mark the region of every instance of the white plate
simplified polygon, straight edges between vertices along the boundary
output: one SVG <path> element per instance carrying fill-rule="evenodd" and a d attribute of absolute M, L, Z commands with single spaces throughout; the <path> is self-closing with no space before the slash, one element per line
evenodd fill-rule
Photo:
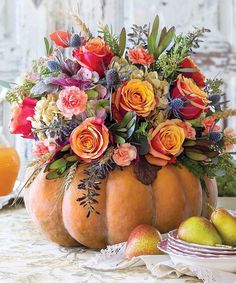
<path fill-rule="evenodd" d="M 180 254 L 178 254 L 172 250 L 168 249 L 168 239 L 163 239 L 165 240 L 160 241 L 158 245 L 158 248 L 165 253 L 169 254 L 170 257 L 174 264 L 183 263 L 181 264 L 203 266 L 207 268 L 212 268 L 228 272 L 232 272 L 235 273 L 236 271 L 236 256 L 234 257 L 230 256 L 214 257 L 210 258 L 206 257 L 200 257 L 188 255 Z"/>
<path fill-rule="evenodd" d="M 189 243 L 179 239 L 177 234 L 178 234 L 178 229 L 171 231 L 168 233 L 168 237 L 172 242 L 176 242 L 176 244 L 180 244 L 183 245 L 187 247 L 194 247 L 200 249 L 204 248 L 205 249 L 211 250 L 224 251 L 232 251 L 236 252 L 236 247 L 228 246 L 224 245 L 214 246 L 201 245 L 193 243 Z"/>

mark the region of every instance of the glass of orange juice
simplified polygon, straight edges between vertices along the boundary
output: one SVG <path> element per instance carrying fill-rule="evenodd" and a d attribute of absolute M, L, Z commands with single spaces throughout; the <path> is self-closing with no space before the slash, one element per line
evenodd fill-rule
<path fill-rule="evenodd" d="M 3 135 L 3 134 L 0 127 L 0 196 L 5 196 L 9 194 L 13 191 L 14 185 L 19 171 L 20 161 L 19 156 L 15 148 L 11 147 Z"/>

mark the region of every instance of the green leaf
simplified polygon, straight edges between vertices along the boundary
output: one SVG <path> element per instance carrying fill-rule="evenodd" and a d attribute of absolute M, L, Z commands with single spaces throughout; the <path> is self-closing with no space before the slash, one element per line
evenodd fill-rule
<path fill-rule="evenodd" d="M 120 34 L 119 38 L 119 42 L 120 56 L 123 56 L 126 46 L 126 31 L 124 27 L 123 27 Z"/>
<path fill-rule="evenodd" d="M 155 18 L 154 22 L 153 23 L 151 32 L 149 36 L 148 37 L 148 50 L 150 54 L 154 54 L 155 51 L 157 38 L 159 26 L 159 18 L 158 14 Z"/>
<path fill-rule="evenodd" d="M 91 90 L 86 91 L 86 93 L 88 97 L 88 99 L 92 99 L 97 98 L 98 94 L 99 93 L 95 90 L 93 89 L 89 89 Z"/>
<path fill-rule="evenodd" d="M 126 113 L 121 122 L 119 125 L 119 127 L 124 127 L 125 129 L 127 125 L 134 116 L 136 117 L 136 116 L 135 112 L 130 111 Z"/>
<path fill-rule="evenodd" d="M 0 86 L 4 88 L 10 89 L 13 87 L 10 85 L 14 85 L 12 84 L 17 85 L 16 83 L 4 81 L 2 80 L 0 80 Z"/>
<path fill-rule="evenodd" d="M 49 56 L 49 53 L 50 45 L 48 40 L 45 36 L 44 38 L 44 42 L 47 56 L 48 54 Z"/>
<path fill-rule="evenodd" d="M 123 138 L 119 136 L 115 136 L 115 142 L 118 144 L 122 144 L 126 142 L 127 141 Z"/>
<path fill-rule="evenodd" d="M 49 168 L 49 170 L 55 170 L 60 168 L 61 167 L 65 166 L 67 162 L 66 161 L 64 158 L 61 158 L 57 160 L 52 163 L 51 164 Z"/>
<path fill-rule="evenodd" d="M 63 147 L 62 148 L 60 151 L 63 152 L 70 150 L 71 147 L 70 144 L 68 144 Z"/>
<path fill-rule="evenodd" d="M 66 172 L 65 170 L 62 174 L 56 170 L 55 170 L 50 172 L 46 175 L 46 179 L 49 180 L 51 180 L 61 178 L 65 176 Z"/>
<path fill-rule="evenodd" d="M 173 27 L 169 29 L 169 30 L 166 34 L 162 40 L 159 44 L 158 48 L 155 50 L 154 57 L 157 59 L 164 50 L 168 47 L 172 40 L 174 36 L 175 32 L 175 28 Z"/>
<path fill-rule="evenodd" d="M 78 161 L 78 159 L 77 155 L 71 155 L 65 158 L 67 162 L 68 161 L 71 162 Z"/>
<path fill-rule="evenodd" d="M 196 72 L 199 70 L 196 68 L 178 68 L 176 71 L 183 73 L 186 72 Z"/>
<path fill-rule="evenodd" d="M 165 37 L 167 33 L 167 29 L 168 28 L 164 27 L 161 32 L 160 39 L 159 40 L 159 44 L 157 45 L 160 45 Z"/>

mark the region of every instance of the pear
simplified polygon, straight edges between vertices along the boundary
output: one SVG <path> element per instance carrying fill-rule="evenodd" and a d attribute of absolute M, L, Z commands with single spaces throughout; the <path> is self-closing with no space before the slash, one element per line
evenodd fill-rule
<path fill-rule="evenodd" d="M 157 247 L 158 242 L 161 240 L 161 235 L 159 231 L 154 227 L 146 224 L 142 224 L 138 226 L 131 232 L 131 233 L 128 239 L 125 252 L 127 258 L 130 259 L 137 256 L 144 255 L 155 255 L 162 254 L 162 253 Z"/>
<path fill-rule="evenodd" d="M 213 211 L 213 212 L 211 216 L 211 220 L 214 225 L 218 231 L 225 245 L 236 246 L 236 217 L 230 213 L 230 212 L 223 208 L 218 208 Z"/>
<path fill-rule="evenodd" d="M 216 229 L 211 222 L 207 219 L 203 217 L 193 216 L 182 222 L 178 230 L 178 236 L 181 240 L 192 243 L 196 243 L 196 244 L 213 246 L 215 245 L 222 244 L 222 240 Z"/>

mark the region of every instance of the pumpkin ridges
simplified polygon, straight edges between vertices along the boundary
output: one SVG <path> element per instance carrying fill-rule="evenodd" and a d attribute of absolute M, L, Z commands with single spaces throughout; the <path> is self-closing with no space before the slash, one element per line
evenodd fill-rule
<path fill-rule="evenodd" d="M 156 179 L 152 185 L 153 190 L 156 201 L 156 226 L 158 230 L 162 233 L 164 233 L 176 228 L 181 222 L 183 218 L 185 208 L 184 206 L 186 200 L 185 197 L 184 192 L 182 188 L 178 178 L 176 168 L 173 166 L 169 165 L 165 167 L 158 171 L 158 175 Z"/>
<path fill-rule="evenodd" d="M 62 199 L 63 197 L 56 202 L 59 192 L 61 186 L 62 180 L 57 180 L 49 181 L 45 179 L 45 174 L 41 171 L 29 188 L 25 189 L 24 194 L 24 198 L 27 210 L 29 214 L 34 221 L 37 226 L 43 233 L 47 238 L 56 243 L 65 246 L 76 246 L 80 244 L 77 241 L 71 237 L 64 226 L 62 219 Z"/>
<path fill-rule="evenodd" d="M 193 175 L 192 175 L 188 169 L 184 167 L 180 168 L 176 167 L 177 173 L 185 193 L 186 199 L 186 203 L 185 205 L 186 209 L 186 213 L 183 220 L 184 220 L 189 217 L 195 215 L 201 215 L 202 207 L 202 188 L 199 180 Z"/>
<path fill-rule="evenodd" d="M 95 198 L 99 202 L 95 206 L 96 210 L 101 214 L 92 213 L 87 219 L 87 207 L 81 206 L 77 200 L 83 194 L 83 190 L 78 189 L 77 187 L 80 182 L 85 176 L 82 171 L 84 167 L 80 165 L 77 170 L 77 173 L 71 184 L 69 188 L 66 192 L 63 201 L 63 220 L 66 228 L 72 237 L 82 244 L 91 248 L 99 249 L 105 247 L 107 243 L 106 216 L 106 180 L 102 180 L 100 185 L 100 189 L 99 191 L 100 195 Z"/>
<path fill-rule="evenodd" d="M 107 220 L 108 240 L 108 244 L 113 244 L 125 241 L 127 240 L 130 233 L 134 228 L 140 224 L 152 224 L 152 214 L 153 216 L 152 206 L 151 187 L 144 185 L 139 181 L 137 179 L 133 171 L 133 166 L 125 167 L 122 171 L 118 168 L 109 174 L 107 182 Z"/>

